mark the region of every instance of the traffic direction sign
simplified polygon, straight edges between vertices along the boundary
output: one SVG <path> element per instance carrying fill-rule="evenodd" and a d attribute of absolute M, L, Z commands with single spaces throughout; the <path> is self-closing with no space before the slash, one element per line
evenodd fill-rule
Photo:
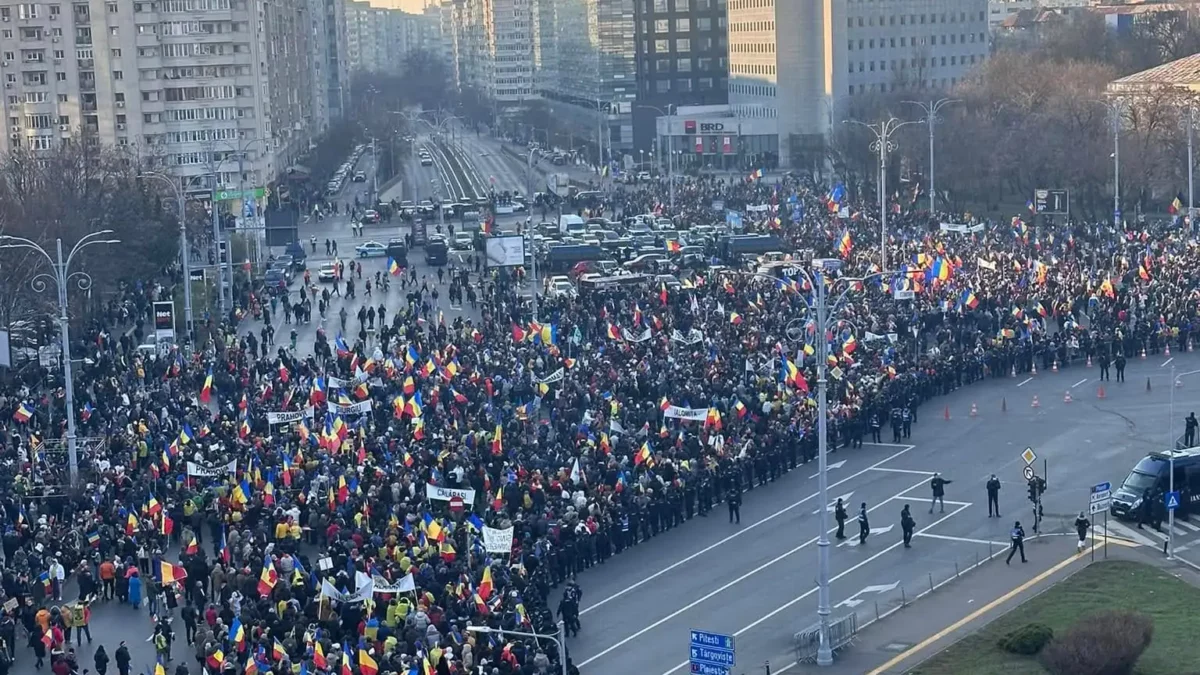
<path fill-rule="evenodd" d="M 698 675 L 727 675 L 729 668 L 735 666 L 735 644 L 733 636 L 692 629 L 690 633 L 690 657 L 691 673 Z"/>
<path fill-rule="evenodd" d="M 1167 510 L 1172 511 L 1176 510 L 1180 504 L 1180 491 L 1172 491 L 1165 494 L 1165 503 Z"/>
<path fill-rule="evenodd" d="M 1023 469 L 1023 476 L 1027 481 L 1032 480 L 1035 476 L 1035 472 L 1032 466 L 1027 465 Z"/>
<path fill-rule="evenodd" d="M 1102 512 L 1110 508 L 1111 502 L 1111 485 L 1108 481 L 1094 485 L 1091 489 L 1091 493 L 1089 497 L 1089 513 L 1094 514 Z"/>

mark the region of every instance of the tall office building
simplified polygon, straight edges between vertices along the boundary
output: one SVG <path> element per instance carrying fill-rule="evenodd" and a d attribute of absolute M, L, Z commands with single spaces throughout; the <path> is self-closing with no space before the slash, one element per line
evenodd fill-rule
<path fill-rule="evenodd" d="M 399 10 L 373 7 L 366 1 L 350 1 L 345 3 L 348 67 L 350 71 L 399 73 L 406 50 L 404 44 L 406 19 L 409 15 Z"/>
<path fill-rule="evenodd" d="M 267 186 L 326 124 L 314 100 L 313 27 L 308 3 L 295 0 L 150 0 L 130 2 L 4 2 L 0 2 L 0 77 L 4 82 L 3 108 L 9 132 L 0 138 L 0 152 L 16 148 L 49 149 L 78 132 L 86 142 L 117 146 L 134 146 L 191 191 L 208 191 L 214 174 L 218 186 L 229 189 Z"/>
<path fill-rule="evenodd" d="M 740 128 L 738 141 L 754 145 L 753 152 L 776 155 L 780 165 L 800 168 L 818 165 L 824 158 L 824 143 L 832 125 L 840 121 L 854 97 L 874 93 L 949 88 L 987 57 L 988 49 L 988 0 L 890 0 L 884 3 L 861 0 L 728 0 L 730 116 Z M 682 134 L 682 129 L 670 128 L 671 134 Z"/>
<path fill-rule="evenodd" d="M 637 104 L 633 111 L 635 146 L 640 150 L 649 150 L 655 142 L 655 118 L 670 107 L 720 105 L 728 103 L 728 58 L 726 0 L 636 0 L 635 15 L 637 58 Z"/>
<path fill-rule="evenodd" d="M 604 159 L 616 159 L 633 151 L 633 131 L 632 112 L 638 94 L 634 8 L 634 0 L 537 0 L 532 10 L 538 24 L 534 32 L 534 77 L 538 94 L 545 100 L 555 122 L 578 137 L 594 144 L 603 144 Z"/>
<path fill-rule="evenodd" d="M 456 82 L 460 90 L 472 89 L 492 103 L 494 115 L 501 116 L 518 112 L 526 101 L 536 97 L 533 84 L 534 73 L 533 62 L 533 12 L 534 0 L 452 0 L 448 3 L 450 39 Z"/>
<path fill-rule="evenodd" d="M 325 90 L 327 97 L 330 120 L 341 120 L 345 114 L 349 92 L 346 22 L 345 17 L 345 0 L 314 0 L 323 3 L 325 15 L 324 24 L 326 33 L 323 47 L 326 58 L 325 79 Z"/>

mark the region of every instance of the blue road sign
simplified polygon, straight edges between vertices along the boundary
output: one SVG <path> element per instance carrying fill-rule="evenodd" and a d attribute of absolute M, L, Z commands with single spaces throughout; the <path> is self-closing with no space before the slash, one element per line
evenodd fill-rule
<path fill-rule="evenodd" d="M 690 656 L 691 672 L 696 675 L 727 675 L 728 669 L 735 665 L 735 642 L 733 636 L 698 630 L 690 630 Z"/>
<path fill-rule="evenodd" d="M 1180 492 L 1175 491 L 1165 493 L 1165 502 L 1166 508 L 1170 511 L 1176 510 L 1179 506 L 1180 502 Z"/>
<path fill-rule="evenodd" d="M 1092 487 L 1092 493 L 1106 492 L 1111 490 L 1111 484 L 1108 482 L 1103 482 Z"/>
<path fill-rule="evenodd" d="M 698 646 L 690 646 L 690 661 L 694 663 L 701 663 L 718 664 L 728 668 L 734 666 L 734 654 L 732 651 Z"/>

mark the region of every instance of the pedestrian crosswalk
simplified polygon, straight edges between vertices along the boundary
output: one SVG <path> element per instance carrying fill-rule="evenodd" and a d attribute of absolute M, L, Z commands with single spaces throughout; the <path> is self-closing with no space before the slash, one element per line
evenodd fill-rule
<path fill-rule="evenodd" d="M 1174 534 L 1176 551 L 1185 546 L 1190 546 L 1200 542 L 1200 526 L 1183 519 L 1176 519 L 1172 528 L 1165 520 L 1160 526 L 1160 530 L 1156 530 L 1149 526 L 1139 529 L 1135 523 L 1124 523 L 1110 517 L 1107 526 L 1107 533 L 1111 536 L 1128 540 L 1146 546 L 1160 548 L 1168 539 L 1168 531 Z M 1094 524 L 1094 532 L 1096 536 L 1101 537 L 1105 534 L 1105 527 L 1103 521 Z"/>

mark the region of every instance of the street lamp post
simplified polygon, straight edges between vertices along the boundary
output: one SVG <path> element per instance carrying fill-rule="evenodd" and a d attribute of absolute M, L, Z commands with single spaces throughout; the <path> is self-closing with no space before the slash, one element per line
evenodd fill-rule
<path fill-rule="evenodd" d="M 894 117 L 890 117 L 876 124 L 869 124 L 856 120 L 846 120 L 846 122 L 860 125 L 871 131 L 877 139 L 871 142 L 870 149 L 879 153 L 879 168 L 878 185 L 880 209 L 881 231 L 881 268 L 887 268 L 887 206 L 886 181 L 887 159 L 889 153 L 895 151 L 897 144 L 892 139 L 893 134 L 899 129 L 910 124 L 916 124 L 917 121 L 902 121 Z"/>
<path fill-rule="evenodd" d="M 538 323 L 539 309 L 537 257 L 538 253 L 536 248 L 531 215 L 527 220 L 526 234 L 532 261 L 532 314 L 534 323 Z M 533 159 L 536 149 L 530 149 L 527 158 L 526 193 L 526 201 L 528 205 L 527 213 L 532 213 Z M 523 237 L 523 247 L 526 241 Z"/>
<path fill-rule="evenodd" d="M 802 268 L 800 272 L 815 290 L 815 297 L 811 305 L 807 298 L 802 298 L 810 314 L 816 314 L 815 331 L 819 345 L 816 354 L 818 417 L 818 541 L 818 607 L 820 643 L 817 656 L 818 666 L 830 666 L 833 661 L 832 645 L 830 637 L 830 586 L 828 492 L 827 388 L 828 330 L 829 315 L 839 312 L 849 292 L 859 283 L 893 274 L 889 271 L 882 271 L 859 278 L 831 279 L 847 285 L 830 303 L 829 296 L 831 277 L 842 268 L 843 261 L 835 259 L 813 259 L 811 272 Z M 789 326 L 786 331 L 787 338 L 792 341 L 804 340 L 804 328 Z M 777 279 L 763 276 L 774 283 Z"/>
<path fill-rule="evenodd" d="M 56 256 L 52 257 L 42 246 L 27 238 L 11 236 L 0 236 L 0 249 L 24 249 L 40 253 L 50 266 L 51 272 L 44 272 L 34 276 L 30 283 L 35 292 L 41 292 L 47 289 L 52 282 L 56 288 L 59 313 L 60 337 L 62 344 L 62 362 L 65 391 L 69 472 L 71 485 L 77 484 L 79 471 L 74 400 L 74 385 L 70 349 L 68 307 L 68 284 L 73 278 L 80 290 L 88 290 L 93 284 L 89 274 L 80 271 L 70 272 L 69 268 L 78 253 L 91 245 L 120 243 L 115 239 L 103 239 L 102 237 L 113 234 L 112 230 L 105 229 L 89 233 L 78 240 L 64 259 L 62 238 L 56 239 Z"/>
<path fill-rule="evenodd" d="M 487 626 L 468 626 L 466 631 L 474 633 L 487 634 L 493 633 L 513 635 L 532 638 L 539 640 L 550 640 L 556 643 L 559 656 L 561 675 L 568 675 L 565 642 L 565 623 L 560 620 L 557 624 L 558 629 L 554 635 L 538 634 L 540 633 L 500 629 L 494 629 Z"/>
<path fill-rule="evenodd" d="M 1121 118 L 1124 111 L 1124 98 L 1116 97 L 1102 102 L 1109 111 L 1112 128 L 1114 148 L 1113 154 L 1114 164 L 1113 225 L 1119 228 L 1121 223 L 1120 192 L 1120 152 L 1119 136 L 1121 125 Z"/>
<path fill-rule="evenodd" d="M 930 211 L 931 217 L 936 209 L 936 194 L 934 178 L 934 128 L 936 123 L 941 120 L 938 116 L 939 112 L 944 106 L 960 102 L 960 99 L 943 98 L 936 101 L 932 100 L 927 103 L 922 101 L 905 101 L 921 108 L 925 114 L 925 120 L 928 124 L 929 152 L 929 171 L 928 171 Z"/>
<path fill-rule="evenodd" d="M 1194 232 L 1196 228 L 1194 221 L 1194 192 L 1193 171 L 1194 167 L 1193 142 L 1196 108 L 1196 102 L 1194 98 L 1188 97 L 1182 101 L 1186 114 L 1185 118 L 1187 138 L 1187 164 L 1188 186 L 1188 227 Z"/>
<path fill-rule="evenodd" d="M 186 227 L 186 204 L 182 190 L 179 184 L 164 174 L 156 172 L 144 172 L 139 175 L 145 178 L 153 179 L 167 184 L 175 194 L 178 204 L 178 210 L 180 225 L 180 251 L 184 280 L 184 308 L 186 332 L 189 341 L 193 340 L 193 317 L 191 283 L 190 249 L 187 238 Z"/>
<path fill-rule="evenodd" d="M 656 106 L 648 105 L 640 105 L 640 107 L 657 111 L 662 116 L 668 118 L 668 131 L 667 140 L 668 144 L 667 153 L 667 174 L 669 185 L 669 206 L 674 210 L 675 202 L 675 183 L 673 175 L 674 150 L 673 145 L 673 136 L 671 126 L 671 120 L 674 116 L 673 111 L 677 110 L 674 104 L 667 104 L 667 112 Z M 661 154 L 661 140 L 657 130 L 657 121 L 656 123 L 656 147 Z"/>

